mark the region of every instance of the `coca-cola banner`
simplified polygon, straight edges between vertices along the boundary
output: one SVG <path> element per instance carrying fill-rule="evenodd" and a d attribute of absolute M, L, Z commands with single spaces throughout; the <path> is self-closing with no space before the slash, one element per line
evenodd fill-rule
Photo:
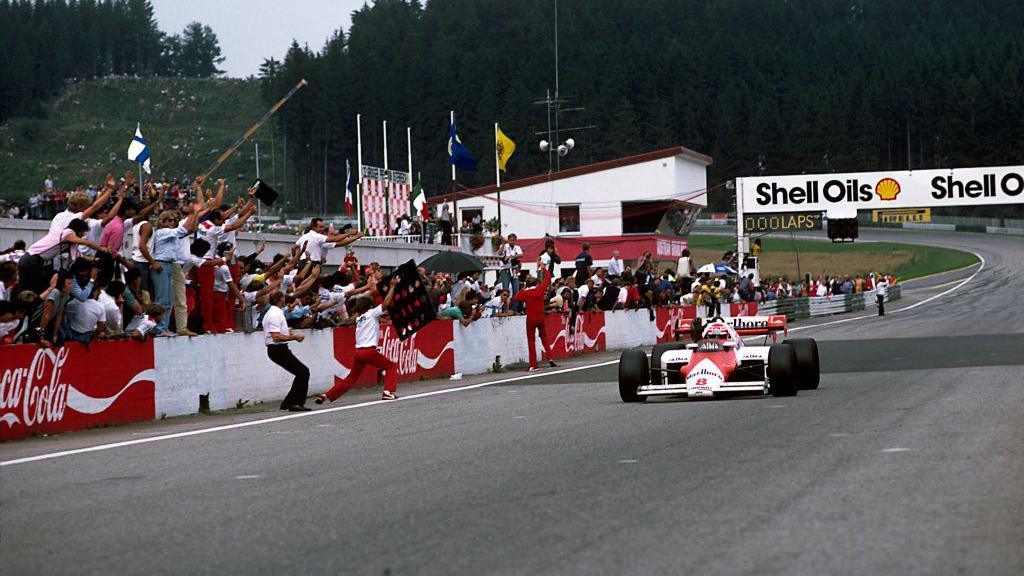
<path fill-rule="evenodd" d="M 733 303 L 729 305 L 730 309 L 730 316 L 736 317 L 737 316 L 756 316 L 758 313 L 758 304 L 755 302 L 744 302 L 742 303 Z"/>
<path fill-rule="evenodd" d="M 545 330 L 550 342 L 554 359 L 576 356 L 585 353 L 605 350 L 605 312 L 589 312 L 576 315 L 575 320 L 569 314 L 549 314 L 545 316 Z"/>
<path fill-rule="evenodd" d="M 453 335 L 453 322 L 444 320 L 432 322 L 404 341 L 400 340 L 392 324 L 382 324 L 381 329 L 382 335 L 379 348 L 382 354 L 398 364 L 400 381 L 409 381 L 424 378 L 445 377 L 454 373 L 455 358 Z M 355 348 L 355 329 L 351 327 L 334 328 L 334 354 L 337 364 L 335 376 L 339 378 L 347 377 L 352 367 L 352 360 Z M 364 370 L 355 386 L 374 386 L 377 380 L 376 369 L 369 367 Z"/>
<path fill-rule="evenodd" d="M 155 418 L 154 350 L 152 339 L 142 343 L 133 341 L 93 342 L 88 349 L 76 342 L 59 348 L 43 349 L 33 345 L 0 346 L 0 441 L 23 437 L 36 433 L 52 433 Z"/>
<path fill-rule="evenodd" d="M 655 321 L 657 332 L 657 342 L 662 343 L 676 340 L 674 331 L 679 323 L 683 322 L 685 327 L 687 322 L 696 316 L 696 306 L 679 306 L 677 307 L 668 307 L 656 308 L 655 313 Z"/>

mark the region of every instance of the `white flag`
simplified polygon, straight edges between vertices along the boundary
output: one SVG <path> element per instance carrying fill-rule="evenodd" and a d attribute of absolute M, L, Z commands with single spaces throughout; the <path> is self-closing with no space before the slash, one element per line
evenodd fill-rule
<path fill-rule="evenodd" d="M 151 174 L 150 161 L 150 154 L 146 143 L 141 132 L 140 125 L 137 125 L 137 129 L 128 150 L 128 158 L 133 161 L 141 164 L 147 174 Z"/>
<path fill-rule="evenodd" d="M 353 198 L 351 187 L 351 176 L 349 160 L 346 158 L 346 172 L 345 199 L 344 197 L 346 215 L 351 215 L 354 207 Z"/>

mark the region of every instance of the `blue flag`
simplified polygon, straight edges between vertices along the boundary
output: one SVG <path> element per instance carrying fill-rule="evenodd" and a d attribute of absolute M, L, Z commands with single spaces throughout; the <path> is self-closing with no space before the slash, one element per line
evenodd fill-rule
<path fill-rule="evenodd" d="M 450 125 L 449 134 L 448 147 L 449 163 L 460 169 L 467 171 L 475 171 L 477 162 L 468 149 L 462 144 L 457 132 L 456 125 L 453 120 Z"/>

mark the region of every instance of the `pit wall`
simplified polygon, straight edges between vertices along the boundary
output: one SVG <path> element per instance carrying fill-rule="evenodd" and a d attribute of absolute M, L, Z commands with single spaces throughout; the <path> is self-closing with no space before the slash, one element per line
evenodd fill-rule
<path fill-rule="evenodd" d="M 290 386 L 291 376 L 267 358 L 262 333 L 238 333 L 190 338 L 161 338 L 138 342 L 127 340 L 94 342 L 88 347 L 75 342 L 53 351 L 31 345 L 0 346 L 0 441 L 37 435 L 227 409 L 262 402 L 279 403 Z M 477 320 L 468 326 L 449 321 L 435 321 L 402 343 L 388 325 L 382 329 L 381 351 L 398 364 L 401 383 L 457 374 L 480 374 L 493 370 L 497 358 L 502 368 L 527 362 L 526 323 L 523 316 Z M 690 306 L 649 310 L 584 313 L 574 317 L 552 313 L 545 318 L 546 337 L 555 360 L 596 352 L 645 346 L 674 339 L 672 328 L 679 320 L 696 317 L 697 309 Z M 305 341 L 288 346 L 310 370 L 310 395 L 322 393 L 350 372 L 355 329 L 348 327 L 305 331 Z M 861 296 L 793 299 L 761 307 L 760 314 L 787 313 L 794 319 L 874 307 L 874 299 Z M 728 315 L 745 316 L 760 313 L 756 304 L 735 304 L 728 306 Z M 374 387 L 377 377 L 373 369 L 364 371 L 357 385 Z M 899 286 L 890 289 L 890 300 L 900 297 Z"/>

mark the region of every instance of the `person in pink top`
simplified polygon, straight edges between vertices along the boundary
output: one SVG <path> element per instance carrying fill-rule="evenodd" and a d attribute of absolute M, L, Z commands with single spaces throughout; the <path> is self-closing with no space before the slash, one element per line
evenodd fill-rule
<path fill-rule="evenodd" d="M 130 229 L 138 219 L 145 219 L 160 203 L 154 202 L 149 204 L 140 211 L 136 211 L 138 207 L 131 199 L 124 199 L 120 211 L 103 228 L 100 244 L 106 247 L 114 257 L 118 257 L 123 244 L 126 228 Z M 123 194 L 117 202 L 122 202 Z"/>
<path fill-rule="evenodd" d="M 70 262 L 78 257 L 78 247 L 83 245 L 105 253 L 107 249 L 84 238 L 88 226 L 83 220 L 76 218 L 68 223 L 67 227 L 57 231 L 48 233 L 30 246 L 19 262 L 19 291 L 26 289 L 39 293 L 45 289 L 52 274 L 52 261 L 63 252 L 68 252 Z"/>

